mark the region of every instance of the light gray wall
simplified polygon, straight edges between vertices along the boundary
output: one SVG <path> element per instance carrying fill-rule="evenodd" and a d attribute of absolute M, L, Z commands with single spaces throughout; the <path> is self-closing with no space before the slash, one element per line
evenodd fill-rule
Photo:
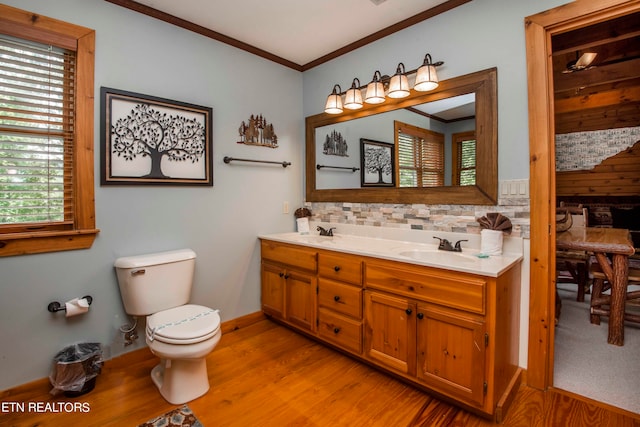
<path fill-rule="evenodd" d="M 97 226 L 101 231 L 92 248 L 80 251 L 0 258 L 0 390 L 48 376 L 51 358 L 65 346 L 76 342 L 97 341 L 110 346 L 114 355 L 145 345 L 143 333 L 136 346 L 124 347 L 115 330 L 126 321 L 113 268 L 116 257 L 187 247 L 198 253 L 192 302 L 220 309 L 223 322 L 260 310 L 259 261 L 258 233 L 293 231 L 295 222 L 292 213 L 303 202 L 302 171 L 304 146 L 301 73 L 190 32 L 100 0 L 8 0 L 5 4 L 96 30 L 95 109 L 95 189 Z M 103 86 L 213 107 L 214 187 L 99 186 L 99 90 Z M 238 126 L 252 114 L 262 114 L 274 125 L 279 144 L 277 149 L 238 145 Z M 88 294 L 95 298 L 87 315 L 66 319 L 63 313 L 49 314 L 47 304 L 52 301 L 62 302 Z M 221 162 L 224 155 L 292 162 L 290 167 Z M 291 213 L 286 215 L 281 212 L 284 200 L 290 203 Z"/>

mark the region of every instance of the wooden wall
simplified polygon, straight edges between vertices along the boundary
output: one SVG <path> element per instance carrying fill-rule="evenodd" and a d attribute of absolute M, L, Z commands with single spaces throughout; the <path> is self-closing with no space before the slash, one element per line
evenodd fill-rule
<path fill-rule="evenodd" d="M 605 160 L 591 170 L 579 171 L 557 172 L 556 177 L 556 189 L 557 197 L 586 195 L 591 196 L 640 196 L 640 140 L 631 147 Z"/>

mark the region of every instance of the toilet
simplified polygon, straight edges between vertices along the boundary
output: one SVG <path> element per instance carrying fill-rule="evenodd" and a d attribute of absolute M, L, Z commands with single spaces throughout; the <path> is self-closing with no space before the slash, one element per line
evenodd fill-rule
<path fill-rule="evenodd" d="M 206 357 L 215 347 L 221 338 L 220 319 L 218 311 L 201 305 L 189 304 L 194 273 L 196 254 L 190 248 L 171 251 L 119 258 L 114 263 L 122 299 L 126 313 L 132 316 L 146 316 L 146 342 L 152 352 L 160 358 L 160 363 L 151 370 L 151 377 L 163 397 L 171 404 L 183 404 L 205 394 L 209 388 L 206 364 Z"/>

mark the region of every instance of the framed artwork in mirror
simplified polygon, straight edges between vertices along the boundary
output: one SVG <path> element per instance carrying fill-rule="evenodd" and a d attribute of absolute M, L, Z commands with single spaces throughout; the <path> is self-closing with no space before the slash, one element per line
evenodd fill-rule
<path fill-rule="evenodd" d="M 361 187 L 395 187 L 395 175 L 394 146 L 393 144 L 361 138 L 360 140 L 361 172 Z"/>
<path fill-rule="evenodd" d="M 145 95 L 103 87 L 101 87 L 101 185 L 140 185 L 144 184 L 165 185 L 198 185 L 213 186 L 212 159 L 212 108 Z"/>

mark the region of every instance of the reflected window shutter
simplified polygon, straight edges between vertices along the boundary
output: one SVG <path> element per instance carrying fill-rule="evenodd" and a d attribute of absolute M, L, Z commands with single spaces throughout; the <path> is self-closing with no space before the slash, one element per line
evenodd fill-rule
<path fill-rule="evenodd" d="M 459 172 L 459 185 L 475 185 L 476 181 L 476 140 L 465 140 L 457 144 L 458 152 L 458 162 L 457 169 Z"/>
<path fill-rule="evenodd" d="M 75 52 L 0 35 L 0 224 L 73 224 L 73 173 Z"/>
<path fill-rule="evenodd" d="M 399 187 L 431 187 L 444 185 L 444 145 L 442 139 L 434 137 L 432 133 L 426 130 L 413 126 L 403 125 L 398 128 L 397 137 L 398 150 L 397 148 L 399 171 Z"/>

